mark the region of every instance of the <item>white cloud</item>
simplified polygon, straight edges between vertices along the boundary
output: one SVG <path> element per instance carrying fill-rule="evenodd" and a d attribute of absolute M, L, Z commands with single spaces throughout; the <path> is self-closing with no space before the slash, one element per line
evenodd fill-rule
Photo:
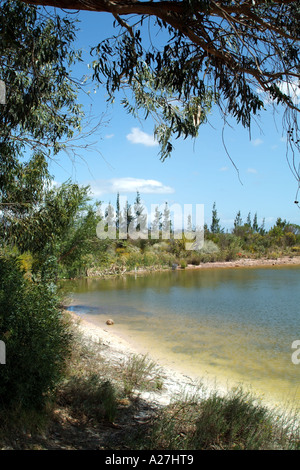
<path fill-rule="evenodd" d="M 106 140 L 107 139 L 110 139 L 114 137 L 114 136 L 113 132 L 112 134 L 109 134 L 105 135 Z"/>
<path fill-rule="evenodd" d="M 228 171 L 228 167 L 226 166 L 222 167 L 218 170 L 222 172 Z"/>
<path fill-rule="evenodd" d="M 299 81 L 295 78 L 294 80 L 289 83 L 289 82 L 285 81 L 277 82 L 277 84 L 276 84 L 281 92 L 291 97 L 293 103 L 297 106 L 300 102 L 300 85 Z M 266 106 L 267 105 L 271 104 L 275 101 L 271 99 L 271 98 L 268 93 L 267 93 L 263 90 L 259 88 L 257 91 L 259 93 L 263 96 L 263 100 Z"/>
<path fill-rule="evenodd" d="M 258 138 L 252 141 L 252 143 L 253 146 L 258 146 L 262 144 L 263 144 L 263 140 L 262 140 Z"/>
<path fill-rule="evenodd" d="M 99 180 L 95 182 L 90 182 L 91 190 L 92 194 L 96 197 L 100 196 L 104 194 L 113 193 L 115 194 L 120 193 L 134 193 L 138 191 L 144 194 L 170 194 L 176 192 L 172 187 L 164 185 L 163 183 L 156 180 L 147 179 L 141 179 L 129 177 L 125 177 L 123 178 L 116 178 L 108 180 Z"/>
<path fill-rule="evenodd" d="M 295 82 L 289 83 L 285 81 L 281 82 L 279 85 L 280 90 L 285 94 L 291 97 L 293 102 L 295 105 L 299 104 L 300 100 L 300 85 L 299 81 L 297 82 L 295 78 Z"/>
<path fill-rule="evenodd" d="M 158 144 L 158 143 L 154 138 L 153 136 L 142 131 L 138 128 L 132 128 L 130 133 L 126 136 L 129 141 L 134 144 L 141 144 L 146 146 L 150 146 L 150 147 L 159 145 Z"/>
<path fill-rule="evenodd" d="M 257 174 L 257 170 L 253 168 L 248 168 L 247 171 L 248 173 Z"/>

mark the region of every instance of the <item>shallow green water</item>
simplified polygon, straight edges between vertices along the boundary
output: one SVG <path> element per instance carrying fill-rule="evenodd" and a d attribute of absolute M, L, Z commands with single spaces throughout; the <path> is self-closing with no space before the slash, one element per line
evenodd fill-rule
<path fill-rule="evenodd" d="M 144 351 L 166 359 L 181 370 L 201 377 L 205 375 L 226 381 L 230 384 L 243 383 L 270 398 L 281 402 L 287 400 L 300 401 L 300 365 L 293 364 L 291 357 L 294 351 L 291 347 L 293 341 L 300 338 L 300 267 L 267 268 L 239 268 L 194 270 L 161 272 L 140 276 L 130 275 L 115 279 L 98 280 L 90 279 L 68 282 L 64 285 L 71 293 L 71 309 L 85 318 L 103 326 L 107 318 L 113 318 L 115 325 L 111 328 L 135 342 L 143 345 Z"/>

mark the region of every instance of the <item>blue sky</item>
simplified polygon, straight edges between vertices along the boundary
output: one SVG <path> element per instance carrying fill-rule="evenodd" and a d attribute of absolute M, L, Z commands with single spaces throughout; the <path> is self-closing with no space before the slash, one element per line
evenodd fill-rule
<path fill-rule="evenodd" d="M 61 183 L 70 178 L 75 182 L 91 185 L 93 198 L 103 201 L 105 206 L 108 202 L 115 204 L 117 192 L 127 197 L 132 204 L 138 189 L 146 206 L 150 212 L 151 204 L 193 204 L 204 204 L 204 220 L 210 225 L 212 208 L 214 201 L 224 229 L 231 229 L 236 213 L 240 210 L 244 221 L 250 211 L 252 216 L 257 213 L 259 224 L 264 217 L 266 228 L 272 227 L 278 216 L 294 223 L 300 224 L 300 211 L 294 203 L 297 186 L 286 160 L 286 143 L 283 135 L 280 114 L 274 117 L 271 107 L 261 114 L 259 125 L 253 124 L 250 140 L 248 131 L 234 121 L 230 121 L 231 127 L 226 127 L 224 133 L 226 146 L 231 158 L 239 170 L 239 174 L 227 155 L 222 139 L 223 123 L 218 110 L 214 109 L 207 124 L 203 125 L 196 140 L 173 140 L 175 150 L 171 158 L 162 163 L 158 157 L 159 148 L 153 138 L 153 121 L 133 119 L 117 102 L 111 107 L 107 108 L 104 88 L 98 88 L 94 94 L 93 86 L 89 86 L 90 94 L 81 94 L 80 99 L 86 111 L 91 111 L 94 116 L 102 116 L 102 124 L 97 131 L 89 140 L 94 143 L 93 148 L 88 151 L 83 149 L 77 151 L 80 156 L 73 158 L 63 153 L 59 156 L 58 163 L 51 163 L 50 169 L 56 182 Z M 80 12 L 79 17 L 81 21 L 76 46 L 84 50 L 84 62 L 74 72 L 77 76 L 89 72 L 88 63 L 93 60 L 89 55 L 90 46 L 94 46 L 114 32 L 112 15 L 89 12 Z"/>

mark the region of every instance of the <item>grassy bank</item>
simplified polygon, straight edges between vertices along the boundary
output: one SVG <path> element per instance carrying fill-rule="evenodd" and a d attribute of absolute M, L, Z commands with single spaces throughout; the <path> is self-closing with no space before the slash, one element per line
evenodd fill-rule
<path fill-rule="evenodd" d="M 183 269 L 214 266 L 218 267 L 222 265 L 227 266 L 234 262 L 236 266 L 275 264 L 300 264 L 300 248 L 295 247 L 275 248 L 274 247 L 260 251 L 250 251 L 246 249 L 241 249 L 239 244 L 229 242 L 221 247 L 209 240 L 205 242 L 202 250 L 193 250 L 187 251 L 182 246 L 182 241 L 174 241 L 167 242 L 162 242 L 155 244 L 146 243 L 141 247 L 139 242 L 134 245 L 130 242 L 124 242 L 120 247 L 118 243 L 111 243 L 106 255 L 105 259 L 100 260 L 94 259 L 85 271 L 78 271 L 73 277 L 87 276 L 90 277 L 118 275 L 130 272 L 145 271 L 169 270 L 175 267 L 178 269 Z M 62 277 L 69 277 L 67 273 L 62 273 Z"/>
<path fill-rule="evenodd" d="M 219 250 L 212 253 L 205 253 L 194 251 L 182 253 L 181 256 L 165 251 L 168 249 L 163 243 L 162 247 L 154 248 L 149 247 L 143 252 L 138 248 L 131 252 L 121 254 L 117 251 L 110 261 L 100 266 L 96 264 L 87 269 L 85 274 L 90 277 L 95 276 L 105 276 L 123 274 L 127 272 L 146 271 L 150 271 L 170 269 L 175 265 L 179 269 L 184 269 L 201 266 L 219 266 L 222 264 L 229 266 L 232 261 L 239 265 L 252 265 L 273 264 L 281 263 L 286 264 L 289 260 L 291 265 L 297 259 L 299 265 L 299 253 L 290 249 L 268 251 L 263 254 L 236 251 L 230 250 Z"/>
<path fill-rule="evenodd" d="M 126 348 L 114 347 L 110 337 L 89 336 L 76 326 L 74 332 L 73 350 L 66 375 L 56 392 L 55 398 L 43 413 L 23 413 L 16 410 L 6 413 L 2 412 L 0 430 L 0 448 L 5 449 L 96 449 L 131 450 L 154 449 L 161 450 L 234 449 L 300 449 L 300 434 L 297 414 L 271 409 L 242 389 L 230 390 L 224 394 L 208 389 L 202 384 L 179 384 L 163 369 L 146 356 L 134 354 Z"/>
<path fill-rule="evenodd" d="M 300 256 L 290 255 L 283 255 L 281 256 L 274 256 L 258 258 L 252 257 L 240 257 L 237 259 L 233 259 L 224 261 L 223 259 L 203 262 L 198 260 L 197 262 L 189 263 L 178 260 L 175 259 L 173 263 L 165 264 L 158 263 L 151 265 L 145 265 L 141 263 L 133 267 L 128 268 L 117 263 L 107 267 L 94 267 L 86 272 L 87 277 L 105 277 L 116 276 L 125 274 L 146 273 L 176 269 L 180 270 L 214 268 L 247 267 L 281 266 L 296 266 L 300 265 Z"/>

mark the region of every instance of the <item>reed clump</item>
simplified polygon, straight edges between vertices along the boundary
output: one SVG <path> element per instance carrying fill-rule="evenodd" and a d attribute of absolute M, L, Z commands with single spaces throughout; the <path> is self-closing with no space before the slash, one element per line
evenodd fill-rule
<path fill-rule="evenodd" d="M 182 399 L 178 399 L 165 408 L 153 421 L 148 430 L 147 436 L 139 441 L 135 439 L 137 449 L 162 450 L 278 450 L 300 450 L 300 444 L 299 415 L 296 411 L 294 414 L 279 412 L 263 405 L 249 393 L 240 388 L 235 388 L 223 396 L 214 391 L 207 398 L 186 397 Z"/>
<path fill-rule="evenodd" d="M 122 376 L 124 387 L 124 392 L 126 396 L 131 396 L 134 390 L 145 391 L 157 391 L 162 389 L 163 385 L 163 377 L 161 369 L 157 364 L 148 357 L 148 355 L 132 354 L 122 365 Z"/>

